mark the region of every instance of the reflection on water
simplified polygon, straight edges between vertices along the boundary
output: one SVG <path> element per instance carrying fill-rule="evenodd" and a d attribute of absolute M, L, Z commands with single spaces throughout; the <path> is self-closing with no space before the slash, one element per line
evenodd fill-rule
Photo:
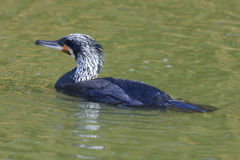
<path fill-rule="evenodd" d="M 87 146 L 83 144 L 76 144 L 74 145 L 81 148 L 92 149 L 98 149 L 99 150 L 105 148 L 102 146 Z"/>
<path fill-rule="evenodd" d="M 100 129 L 100 125 L 93 125 L 92 123 L 96 124 L 98 123 L 97 120 L 99 116 L 99 112 L 100 107 L 99 103 L 88 102 L 84 102 L 80 104 L 79 103 L 78 108 L 82 108 L 81 109 L 79 112 L 75 113 L 74 114 L 75 117 L 79 118 L 82 123 L 76 124 L 73 131 L 77 133 L 74 134 L 74 136 L 83 138 L 84 143 L 88 142 L 88 139 L 91 138 L 101 138 L 101 137 L 97 135 L 85 134 L 80 134 L 84 131 L 92 131 L 98 130 Z M 100 150 L 104 149 L 104 146 L 101 146 L 89 145 L 79 143 L 75 143 L 74 146 L 76 147 L 83 148 L 91 150 Z M 98 159 L 98 157 L 88 157 L 80 155 L 76 155 L 73 157 L 84 159 Z M 82 124 L 84 123 L 91 123 L 89 124 Z M 85 133 L 87 132 L 83 132 Z"/>
<path fill-rule="evenodd" d="M 82 108 L 86 109 L 85 110 L 81 112 L 73 114 L 77 117 L 80 118 L 94 119 L 97 119 L 99 116 L 99 111 L 100 107 L 99 103 L 95 103 L 87 102 L 86 103 L 82 103 L 77 107 Z M 95 123 L 95 121 L 91 121 L 90 119 L 89 123 Z"/>
<path fill-rule="evenodd" d="M 98 159 L 98 157 L 88 157 L 80 155 L 74 155 L 76 156 L 72 156 L 69 158 L 74 158 L 87 159 Z"/>
<path fill-rule="evenodd" d="M 87 103 L 82 103 L 77 107 L 81 108 L 81 111 L 78 112 L 73 115 L 81 119 L 80 121 L 82 122 L 91 123 L 89 124 L 78 124 L 76 125 L 76 129 L 84 130 L 88 131 L 92 131 L 97 130 L 101 127 L 98 125 L 92 125 L 92 123 L 99 123 L 96 121 L 99 116 L 99 111 L 100 107 L 99 103 L 85 102 Z M 89 136 L 86 137 L 89 137 L 95 138 L 98 136 L 94 136 L 93 135 Z M 76 135 L 80 137 L 84 137 L 86 136 L 80 135 Z"/>

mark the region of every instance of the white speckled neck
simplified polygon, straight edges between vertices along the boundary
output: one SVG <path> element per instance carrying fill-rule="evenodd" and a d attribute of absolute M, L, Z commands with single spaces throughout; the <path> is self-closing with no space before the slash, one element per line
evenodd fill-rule
<path fill-rule="evenodd" d="M 72 77 L 72 79 L 76 82 L 87 80 L 90 80 L 96 78 L 102 69 L 103 67 L 103 62 L 104 62 L 102 53 L 98 53 L 101 51 L 94 46 L 94 47 L 87 44 L 84 46 L 82 46 L 81 52 L 77 53 L 75 59 L 77 63 L 77 66 L 75 74 Z"/>

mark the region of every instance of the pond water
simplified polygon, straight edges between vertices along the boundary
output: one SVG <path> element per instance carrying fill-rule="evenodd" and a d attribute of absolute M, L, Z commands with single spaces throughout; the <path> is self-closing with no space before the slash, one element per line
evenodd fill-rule
<path fill-rule="evenodd" d="M 39 1 L 31 0 L 16 1 L 10 0 L 1 0 L 0 5 L 0 38 L 1 42 L 0 55 L 1 68 L 0 113 L 0 159 L 5 160 L 16 159 L 20 160 L 37 159 L 144 159 L 166 159 L 217 160 L 221 159 L 234 160 L 239 158 L 240 142 L 239 126 L 240 112 L 239 84 L 240 74 L 239 54 L 240 50 L 240 1 L 212 0 L 193 1 L 189 0 L 172 0 L 166 1 L 160 0 L 96 1 L 98 0 L 80 1 L 72 0 L 68 1 L 58 0 Z M 89 35 L 102 44 L 106 53 L 106 62 L 103 70 L 99 77 L 109 77 L 122 78 L 142 81 L 157 87 L 166 92 L 175 98 L 183 98 L 195 103 L 205 104 L 218 107 L 218 111 L 212 113 L 196 114 L 183 113 L 154 109 L 131 108 L 90 102 L 56 92 L 53 87 L 59 77 L 73 68 L 77 65 L 71 57 L 59 51 L 34 45 L 35 40 L 39 39 L 50 40 L 56 40 L 71 33 L 81 33 Z"/>

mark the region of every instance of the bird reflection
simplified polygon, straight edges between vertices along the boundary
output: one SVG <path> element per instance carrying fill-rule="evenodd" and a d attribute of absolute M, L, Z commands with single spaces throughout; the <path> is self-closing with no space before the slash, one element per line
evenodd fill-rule
<path fill-rule="evenodd" d="M 75 113 L 75 116 L 79 118 L 84 118 L 91 119 L 90 121 L 87 122 L 92 123 L 97 123 L 94 121 L 92 121 L 92 119 L 96 119 L 99 117 L 99 111 L 100 107 L 99 103 L 87 102 L 83 103 L 82 103 L 78 105 L 78 107 L 84 109 L 77 113 Z"/>
<path fill-rule="evenodd" d="M 77 123 L 74 128 L 76 133 L 73 135 L 75 136 L 82 139 L 82 143 L 76 143 L 73 145 L 80 148 L 84 148 L 90 150 L 100 150 L 104 149 L 104 146 L 100 145 L 93 145 L 95 144 L 99 142 L 94 140 L 94 144 L 93 144 L 92 139 L 100 138 L 100 136 L 95 134 L 92 134 L 93 132 L 91 131 L 94 131 L 99 130 L 101 126 L 97 124 L 99 124 L 97 120 L 99 117 L 99 113 L 101 108 L 99 103 L 87 102 L 81 102 L 77 107 L 81 109 L 76 113 L 74 113 L 74 116 L 80 119 L 80 123 Z M 94 159 L 98 157 L 96 157 L 85 157 L 85 159 Z M 90 131 L 91 134 L 85 134 L 89 131 Z"/>

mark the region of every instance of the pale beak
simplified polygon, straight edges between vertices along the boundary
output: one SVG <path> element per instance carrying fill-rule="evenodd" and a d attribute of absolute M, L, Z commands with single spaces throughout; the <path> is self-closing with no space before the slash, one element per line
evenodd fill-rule
<path fill-rule="evenodd" d="M 66 45 L 62 46 L 58 44 L 57 40 L 55 41 L 50 41 L 38 40 L 34 43 L 37 45 L 40 45 L 48 47 L 62 51 L 70 55 L 71 55 L 70 51 Z"/>

